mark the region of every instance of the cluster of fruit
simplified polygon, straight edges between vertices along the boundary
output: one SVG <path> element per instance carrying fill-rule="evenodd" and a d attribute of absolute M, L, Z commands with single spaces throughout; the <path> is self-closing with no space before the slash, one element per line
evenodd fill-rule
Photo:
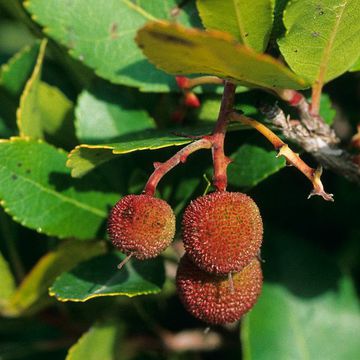
<path fill-rule="evenodd" d="M 261 291 L 262 283 L 262 273 L 258 256 L 262 240 L 263 230 L 262 220 L 257 205 L 248 195 L 235 192 L 218 191 L 198 198 L 191 202 L 184 212 L 182 227 L 182 236 L 186 252 L 179 264 L 176 279 L 178 294 L 186 309 L 194 316 L 210 324 L 223 324 L 236 321 L 254 305 Z M 128 255 L 140 259 L 156 258 L 171 242 L 175 234 L 175 216 L 170 206 L 163 200 L 147 195 L 128 195 L 121 199 L 112 209 L 109 219 L 108 228 L 110 239 L 118 249 Z"/>

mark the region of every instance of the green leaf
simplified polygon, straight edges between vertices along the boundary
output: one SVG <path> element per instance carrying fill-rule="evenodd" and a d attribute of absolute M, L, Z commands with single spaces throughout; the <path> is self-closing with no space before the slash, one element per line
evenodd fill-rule
<path fill-rule="evenodd" d="M 55 296 L 59 301 L 78 301 L 83 302 L 93 298 L 104 296 L 118 296 L 122 295 L 130 297 L 141 295 L 152 294 L 160 292 L 165 280 L 163 263 L 161 258 L 143 261 L 131 259 L 121 270 L 117 269 L 117 265 L 126 257 L 122 254 L 117 252 L 98 257 L 83 263 L 72 270 L 59 276 L 49 290 L 51 296 Z"/>
<path fill-rule="evenodd" d="M 354 72 L 356 71 L 360 71 L 360 56 L 357 61 L 355 63 L 351 68 L 350 71 Z"/>
<path fill-rule="evenodd" d="M 39 50 L 40 42 L 36 42 L 31 46 L 27 46 L 17 53 L 6 63 L 1 66 L 0 71 L 0 138 L 6 138 L 18 134 L 15 115 L 21 93 L 25 85 L 33 70 Z"/>
<path fill-rule="evenodd" d="M 118 200 L 119 195 L 101 173 L 95 174 L 90 178 L 79 181 L 71 179 L 69 169 L 65 166 L 67 154 L 43 142 L 14 138 L 9 141 L 0 141 L 0 197 L 2 206 L 15 220 L 23 225 L 49 235 L 57 236 L 61 238 L 74 237 L 81 239 L 88 239 L 96 237 L 107 217 L 108 208 Z"/>
<path fill-rule="evenodd" d="M 248 188 L 256 185 L 281 169 L 285 166 L 285 160 L 282 158 L 276 158 L 276 151 L 268 151 L 256 145 L 244 144 L 231 156 L 232 162 L 228 168 L 228 178 L 229 184 L 240 187 Z"/>
<path fill-rule="evenodd" d="M 177 88 L 174 79 L 158 71 L 155 67 L 148 63 L 135 44 L 134 39 L 136 31 L 148 21 L 158 19 L 171 19 L 171 11 L 179 2 L 172 0 L 165 1 L 159 0 L 136 2 L 129 0 L 109 0 L 102 2 L 95 0 L 73 0 L 69 2 L 54 0 L 28 0 L 24 4 L 35 20 L 44 27 L 44 32 L 69 49 L 72 56 L 95 70 L 96 74 L 115 83 L 138 87 L 145 91 L 166 91 Z M 181 10 L 177 20 L 188 25 L 193 21 L 194 5 L 190 3 Z"/>
<path fill-rule="evenodd" d="M 105 252 L 105 248 L 104 243 L 98 242 L 79 242 L 71 240 L 64 243 L 59 246 L 57 250 L 50 252 L 42 257 L 26 277 L 12 296 L 7 305 L 3 310 L 3 314 L 7 316 L 17 316 L 37 310 L 48 303 L 50 299 L 48 298 L 47 293 L 48 288 L 53 282 L 57 276 L 64 272 L 69 270 L 82 261 L 89 259 Z"/>
<path fill-rule="evenodd" d="M 226 33 L 216 31 L 205 31 L 194 29 L 188 29 L 180 25 L 166 22 L 151 22 L 139 30 L 136 40 L 139 46 L 152 63 L 156 64 L 159 68 L 172 74 L 205 74 L 214 75 L 237 82 L 243 85 L 253 87 L 302 89 L 306 87 L 306 82 L 269 55 L 257 53 L 245 46 L 237 43 L 233 37 Z"/>
<path fill-rule="evenodd" d="M 71 347 L 67 355 L 66 360 L 99 360 L 97 359 L 106 360 L 111 360 L 118 359 L 120 350 L 119 341 L 123 334 L 123 326 L 119 321 L 113 320 L 108 320 L 95 323 L 87 332 L 83 334 L 76 344 Z"/>
<path fill-rule="evenodd" d="M 4 89 L 11 95 L 16 97 L 19 96 L 24 87 L 27 80 L 30 76 L 34 68 L 38 54 L 40 46 L 40 42 L 36 42 L 33 46 L 27 46 L 17 53 L 6 63 L 1 66 L 0 71 L 0 87 Z"/>
<path fill-rule="evenodd" d="M 169 135 L 170 131 L 154 130 L 148 130 L 135 134 L 125 135 L 117 139 L 118 143 L 93 145 L 83 144 L 78 146 L 70 152 L 68 161 L 66 165 L 71 169 L 71 175 L 74 177 L 80 177 L 92 170 L 97 166 L 113 158 L 117 155 L 143 150 L 154 150 L 174 146 L 180 146 L 188 143 L 192 141 L 191 139 L 173 135 Z"/>
<path fill-rule="evenodd" d="M 275 231 L 268 226 L 266 233 L 267 242 L 264 243 L 262 254 L 266 261 L 263 265 L 265 284 L 258 302 L 253 309 L 245 318 L 242 328 L 242 341 L 245 360 L 254 359 L 260 360 L 271 359 L 302 359 L 356 359 L 360 353 L 360 346 L 357 335 L 360 330 L 360 315 L 359 304 L 354 287 L 348 276 L 341 273 L 336 263 L 326 256 L 323 251 L 316 248 L 312 239 L 308 241 L 285 231 L 283 226 Z"/>
<path fill-rule="evenodd" d="M 241 43 L 259 52 L 265 51 L 271 33 L 273 18 L 273 0 L 256 0 L 250 1 L 232 0 L 228 1 L 220 0 L 197 0 L 197 5 L 202 21 L 206 28 L 219 30 L 227 32 L 231 34 Z"/>
<path fill-rule="evenodd" d="M 59 89 L 44 82 L 40 82 L 38 85 L 37 94 L 37 100 L 35 105 L 37 108 L 37 112 L 40 117 L 40 127 L 45 139 L 49 142 L 64 147 L 72 147 L 77 143 L 73 121 L 74 115 L 74 108 L 73 104 Z"/>
<path fill-rule="evenodd" d="M 360 2 L 356 0 L 294 0 L 289 2 L 284 13 L 284 23 L 287 30 L 284 38 L 279 40 L 280 49 L 287 62 L 295 72 L 309 80 L 312 84 L 317 83 L 323 84 L 339 76 L 350 68 L 360 56 L 360 24 L 359 20 L 360 14 Z"/>
<path fill-rule="evenodd" d="M 111 139 L 128 133 L 137 132 L 155 127 L 154 121 L 141 105 L 143 100 L 141 94 L 134 90 L 111 85 L 104 82 L 97 85 L 89 90 L 85 90 L 80 94 L 76 108 L 76 119 L 77 137 L 81 142 L 90 143 L 97 143 L 105 141 L 111 141 Z"/>
<path fill-rule="evenodd" d="M 271 0 L 274 4 L 274 14 L 273 27 L 270 42 L 275 42 L 277 38 L 285 32 L 285 28 L 283 22 L 283 12 L 287 4 L 290 0 Z"/>
<path fill-rule="evenodd" d="M 33 72 L 26 85 L 20 100 L 20 104 L 17 113 L 17 120 L 20 136 L 24 137 L 41 138 L 43 137 L 43 133 L 41 123 L 41 114 L 39 110 L 38 103 L 39 99 L 38 94 L 41 77 L 41 73 L 47 42 L 45 38 L 41 43 L 39 52 Z"/>
<path fill-rule="evenodd" d="M 332 360 L 345 359 L 355 359 L 359 357 L 360 351 L 360 346 L 357 335 L 360 331 L 360 315 L 359 310 L 356 306 L 357 298 L 352 284 L 349 279 L 343 278 L 339 284 L 339 290 L 325 293 L 313 299 L 300 298 L 296 297 L 283 287 L 276 284 L 265 284 L 262 294 L 255 308 L 246 316 L 242 329 L 242 335 L 244 350 L 244 360 L 254 359 L 259 360 L 276 359 L 283 360 L 322 359 Z"/>
<path fill-rule="evenodd" d="M 332 125 L 333 122 L 336 115 L 336 111 L 333 107 L 332 102 L 328 94 L 323 93 L 321 94 L 320 107 L 320 115 L 328 125 Z"/>
<path fill-rule="evenodd" d="M 13 275 L 7 262 L 4 258 L 0 252 L 0 276 L 1 280 L 0 293 L 0 312 L 4 305 L 8 302 L 15 290 L 16 285 L 15 282 Z"/>

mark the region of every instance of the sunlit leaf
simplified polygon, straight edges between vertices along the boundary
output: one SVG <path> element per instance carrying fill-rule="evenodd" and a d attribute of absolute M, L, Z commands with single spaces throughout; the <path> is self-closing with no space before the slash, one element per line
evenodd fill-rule
<path fill-rule="evenodd" d="M 292 69 L 298 74 L 306 78 L 313 83 L 326 83 L 350 69 L 359 57 L 360 51 L 360 24 L 359 20 L 360 14 L 360 2 L 355 0 L 295 0 L 289 2 L 284 13 L 284 22 L 286 29 L 286 34 L 279 42 L 281 52 Z"/>
<path fill-rule="evenodd" d="M 115 203 L 119 195 L 104 177 L 103 175 L 95 174 L 90 178 L 79 181 L 73 180 L 70 175 L 70 171 L 65 165 L 68 154 L 42 142 L 14 138 L 9 141 L 0 142 L 0 197 L 2 206 L 15 220 L 23 225 L 43 233 L 63 238 L 72 237 L 83 239 L 95 238 L 101 229 L 107 217 L 109 207 Z"/>
<path fill-rule="evenodd" d="M 197 0 L 197 5 L 202 21 L 206 28 L 219 30 L 227 32 L 233 35 L 241 43 L 257 51 L 262 52 L 266 49 L 272 27 L 273 17 L 273 0 L 254 0 L 250 1 L 232 0 L 227 1 L 221 0 Z"/>
<path fill-rule="evenodd" d="M 74 0 L 67 2 L 56 0 L 28 0 L 24 4 L 35 20 L 44 27 L 44 32 L 69 49 L 72 56 L 92 68 L 98 75 L 115 83 L 138 87 L 146 91 L 168 91 L 177 87 L 174 79 L 156 69 L 153 65 L 149 64 L 135 44 L 134 39 L 137 30 L 149 20 L 162 19 L 172 19 L 171 11 L 178 5 L 178 1 L 172 0 L 167 1 L 159 0 L 136 2 L 129 0 L 109 0 L 102 2 L 95 0 Z M 190 2 L 182 7 L 176 19 L 189 26 L 197 18 L 194 4 Z"/>
<path fill-rule="evenodd" d="M 186 28 L 177 24 L 165 22 L 151 22 L 138 31 L 136 41 L 150 61 L 163 70 L 172 74 L 205 74 L 214 75 L 237 82 L 246 86 L 272 88 L 287 88 L 300 89 L 306 87 L 306 82 L 296 75 L 277 60 L 266 54 L 259 54 L 245 46 L 237 43 L 235 39 L 227 33 L 215 31 L 205 31 Z"/>
<path fill-rule="evenodd" d="M 17 120 L 20 136 L 24 137 L 41 138 L 43 137 L 43 133 L 41 123 L 41 114 L 37 105 L 39 100 L 38 95 L 41 77 L 41 73 L 47 42 L 46 38 L 41 44 L 39 52 L 34 69 L 31 76 L 27 82 L 20 100 L 20 104 L 17 113 Z"/>

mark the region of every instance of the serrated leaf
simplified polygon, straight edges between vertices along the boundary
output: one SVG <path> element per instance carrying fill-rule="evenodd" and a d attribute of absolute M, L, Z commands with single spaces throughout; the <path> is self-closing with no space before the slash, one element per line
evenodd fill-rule
<path fill-rule="evenodd" d="M 24 137 L 41 138 L 43 137 L 43 133 L 41 123 L 41 114 L 37 105 L 39 98 L 38 99 L 39 86 L 41 78 L 41 73 L 47 42 L 45 38 L 41 43 L 35 67 L 29 79 L 26 84 L 22 95 L 20 99 L 20 104 L 16 114 L 17 118 L 17 123 L 19 130 L 20 136 Z"/>
<path fill-rule="evenodd" d="M 36 42 L 31 46 L 27 46 L 17 53 L 6 63 L 1 66 L 0 73 L 0 138 L 7 138 L 17 134 L 16 119 L 15 115 L 21 93 L 25 85 L 33 70 L 39 50 L 40 42 Z"/>
<path fill-rule="evenodd" d="M 205 31 L 186 28 L 177 24 L 165 22 L 151 22 L 138 31 L 136 41 L 150 61 L 166 72 L 179 75 L 198 74 L 216 75 L 222 78 L 228 79 L 249 87 L 284 88 L 302 89 L 307 86 L 306 82 L 275 59 L 265 54 L 259 54 L 245 46 L 237 43 L 235 39 L 227 33 L 215 31 Z"/>
<path fill-rule="evenodd" d="M 108 208 L 115 203 L 119 195 L 101 174 L 94 174 L 91 178 L 78 181 L 71 179 L 70 170 L 65 166 L 67 154 L 43 142 L 14 138 L 9 141 L 0 141 L 0 197 L 2 206 L 15 220 L 23 225 L 49 235 L 57 236 L 61 238 L 74 237 L 81 239 L 90 239 L 96 237 L 107 217 Z"/>
<path fill-rule="evenodd" d="M 323 84 L 339 76 L 351 68 L 360 55 L 360 24 L 359 20 L 360 14 L 360 3 L 356 0 L 294 0 L 289 2 L 284 13 L 284 22 L 286 29 L 286 34 L 279 42 L 281 52 L 292 69 L 298 74 L 306 78 L 312 83 Z"/>
<path fill-rule="evenodd" d="M 0 276 L 1 280 L 0 293 L 0 313 L 2 308 L 6 305 L 9 300 L 14 292 L 16 286 L 14 277 L 7 262 L 1 253 L 0 254 Z"/>
<path fill-rule="evenodd" d="M 26 82 L 33 70 L 40 47 L 40 43 L 36 42 L 34 45 L 25 47 L 17 53 L 6 63 L 1 66 L 0 71 L 0 87 L 4 89 L 11 95 L 16 97 L 20 95 L 21 92 L 24 87 Z"/>
<path fill-rule="evenodd" d="M 25 313 L 31 312 L 40 308 L 50 300 L 47 296 L 48 287 L 52 284 L 56 277 L 62 273 L 69 270 L 82 261 L 89 259 L 105 252 L 106 248 L 103 242 L 78 242 L 72 240 L 64 243 L 59 246 L 57 250 L 50 252 L 42 257 L 26 277 L 12 296 L 7 305 L 3 310 L 3 314 L 7 316 L 19 316 Z"/>
<path fill-rule="evenodd" d="M 125 134 L 155 128 L 155 122 L 142 106 L 142 96 L 137 91 L 127 88 L 109 85 L 104 82 L 96 85 L 88 90 L 84 90 L 79 96 L 76 108 L 76 121 L 77 137 L 81 142 L 90 143 L 97 143 L 107 141 Z"/>
<path fill-rule="evenodd" d="M 74 177 L 81 177 L 99 165 L 117 156 L 118 155 L 143 150 L 154 150 L 174 146 L 180 146 L 191 142 L 191 139 L 173 135 L 169 135 L 170 131 L 153 130 L 143 131 L 137 134 L 131 134 L 120 137 L 117 143 L 93 145 L 85 144 L 80 145 L 70 152 L 68 161 L 66 165 L 71 169 L 71 175 Z"/>
<path fill-rule="evenodd" d="M 203 23 L 207 29 L 212 29 L 224 31 L 231 34 L 241 43 L 259 52 L 265 52 L 271 32 L 273 20 L 273 0 L 254 0 L 250 1 L 232 0 L 225 1 L 223 0 L 197 0 L 197 6 Z"/>
<path fill-rule="evenodd" d="M 120 350 L 119 342 L 121 337 L 123 334 L 123 325 L 117 320 L 96 322 L 87 332 L 83 334 L 76 344 L 71 347 L 66 357 L 66 360 L 99 360 L 97 359 L 106 360 L 111 360 L 118 359 Z"/>
<path fill-rule="evenodd" d="M 268 151 L 256 145 L 244 144 L 231 156 L 232 161 L 228 168 L 228 178 L 229 184 L 240 187 L 248 188 L 256 185 L 281 169 L 285 166 L 285 160 L 281 158 L 276 158 L 276 151 Z"/>
<path fill-rule="evenodd" d="M 131 297 L 141 295 L 152 294 L 160 292 L 165 279 L 164 268 L 163 263 L 161 258 L 142 261 L 131 259 L 121 270 L 117 269 L 117 265 L 125 258 L 124 254 L 116 252 L 98 257 L 83 263 L 72 270 L 59 276 L 49 290 L 50 295 L 55 297 L 61 301 L 78 301 L 83 302 L 93 298 L 104 296 L 119 296 L 121 295 Z"/>
<path fill-rule="evenodd" d="M 26 9 L 32 14 L 33 19 L 43 26 L 46 33 L 70 50 L 70 55 L 89 66 L 100 76 L 115 83 L 138 87 L 145 91 L 166 91 L 177 88 L 174 79 L 159 71 L 155 67 L 148 63 L 134 42 L 135 32 L 149 20 L 171 18 L 171 10 L 178 5 L 178 1 L 172 0 L 165 1 L 161 0 L 155 0 L 143 2 L 134 2 L 130 0 L 109 0 L 102 2 L 95 0 L 74 0 L 67 2 L 56 0 L 30 0 L 25 2 Z M 177 20 L 189 25 L 194 17 L 194 6 L 191 2 L 181 10 Z"/>

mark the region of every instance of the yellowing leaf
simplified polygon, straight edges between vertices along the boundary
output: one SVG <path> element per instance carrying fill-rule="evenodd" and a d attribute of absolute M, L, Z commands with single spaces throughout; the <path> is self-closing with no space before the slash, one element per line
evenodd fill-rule
<path fill-rule="evenodd" d="M 50 252 L 41 258 L 32 270 L 23 281 L 19 287 L 10 299 L 6 307 L 4 307 L 2 313 L 6 316 L 18 316 L 41 307 L 45 304 L 47 304 L 50 299 L 47 294 L 48 288 L 56 278 L 63 272 L 69 270 L 80 262 L 105 252 L 105 247 L 103 243 L 97 242 L 85 242 L 69 241 L 62 244 L 57 250 Z"/>
<path fill-rule="evenodd" d="M 177 24 L 165 22 L 150 22 L 139 31 L 136 40 L 139 46 L 150 61 L 166 72 L 173 74 L 204 74 L 215 75 L 247 86 L 271 88 L 284 88 L 301 89 L 307 86 L 306 82 L 278 61 L 267 54 L 259 54 L 245 46 L 238 43 L 233 37 L 226 33 L 215 31 L 205 31 L 186 28 Z"/>
<path fill-rule="evenodd" d="M 31 76 L 27 82 L 23 93 L 20 99 L 20 104 L 17 113 L 17 122 L 21 138 L 22 137 L 42 138 L 43 134 L 41 124 L 41 116 L 37 105 L 38 99 L 38 89 L 40 84 L 42 64 L 44 59 L 47 42 L 45 38 L 41 43 L 39 52 L 35 67 Z"/>
<path fill-rule="evenodd" d="M 15 281 L 8 264 L 0 252 L 0 276 L 1 280 L 0 293 L 0 309 L 4 306 L 11 297 L 13 293 L 15 290 Z"/>

